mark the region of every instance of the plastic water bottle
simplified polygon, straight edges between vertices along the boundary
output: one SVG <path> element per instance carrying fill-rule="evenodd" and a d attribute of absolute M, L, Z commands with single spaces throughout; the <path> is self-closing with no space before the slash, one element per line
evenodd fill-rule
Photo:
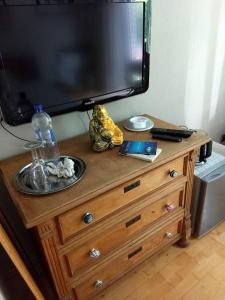
<path fill-rule="evenodd" d="M 35 113 L 32 118 L 32 126 L 35 136 L 36 140 L 42 142 L 43 151 L 43 155 L 42 155 L 45 162 L 51 161 L 55 163 L 59 162 L 60 154 L 59 149 L 55 139 L 55 134 L 52 126 L 52 122 L 51 118 L 47 113 L 43 111 L 43 106 L 40 104 L 34 104 Z"/>

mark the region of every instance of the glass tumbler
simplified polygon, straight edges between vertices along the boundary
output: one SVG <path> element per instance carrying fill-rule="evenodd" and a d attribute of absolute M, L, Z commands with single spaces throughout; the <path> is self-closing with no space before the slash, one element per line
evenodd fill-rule
<path fill-rule="evenodd" d="M 27 179 L 27 183 L 30 187 L 31 189 L 36 190 L 44 191 L 48 189 L 48 185 L 47 174 L 43 158 L 42 157 L 42 143 L 40 142 L 29 142 L 24 145 L 24 149 L 29 150 L 31 151 L 32 157 L 32 163 L 29 168 L 28 170 Z"/>

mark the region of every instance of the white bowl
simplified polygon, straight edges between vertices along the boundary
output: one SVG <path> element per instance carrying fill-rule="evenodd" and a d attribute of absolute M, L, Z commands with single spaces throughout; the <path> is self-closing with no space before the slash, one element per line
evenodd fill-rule
<path fill-rule="evenodd" d="M 133 116 L 125 121 L 124 126 L 127 130 L 134 131 L 146 131 L 152 128 L 154 125 L 153 121 L 143 116 Z"/>

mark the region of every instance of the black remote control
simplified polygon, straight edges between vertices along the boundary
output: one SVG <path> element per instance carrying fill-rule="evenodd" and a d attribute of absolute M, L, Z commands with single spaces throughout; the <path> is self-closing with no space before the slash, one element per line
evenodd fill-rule
<path fill-rule="evenodd" d="M 171 141 L 176 142 L 180 142 L 183 140 L 181 139 L 183 138 L 174 136 L 163 134 L 152 134 L 152 138 L 154 139 L 158 139 Z"/>
<path fill-rule="evenodd" d="M 174 129 L 157 128 L 152 128 L 151 131 L 152 135 L 153 133 L 155 134 L 168 135 L 178 137 L 187 138 L 191 136 L 193 132 L 192 130 Z"/>

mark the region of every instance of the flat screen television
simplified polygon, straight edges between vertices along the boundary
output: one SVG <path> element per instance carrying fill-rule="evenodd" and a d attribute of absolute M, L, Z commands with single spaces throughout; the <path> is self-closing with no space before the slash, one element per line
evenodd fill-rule
<path fill-rule="evenodd" d="M 112 101 L 145 92 L 148 88 L 149 78 L 150 50 L 149 52 L 151 1 L 105 1 L 97 0 L 93 1 L 59 0 L 0 0 L 0 103 L 1 111 L 5 121 L 11 125 L 17 125 L 30 121 L 33 113 L 33 103 L 42 103 L 46 111 L 51 115 L 55 115 L 76 110 L 83 111 L 91 109 L 93 105 Z"/>

